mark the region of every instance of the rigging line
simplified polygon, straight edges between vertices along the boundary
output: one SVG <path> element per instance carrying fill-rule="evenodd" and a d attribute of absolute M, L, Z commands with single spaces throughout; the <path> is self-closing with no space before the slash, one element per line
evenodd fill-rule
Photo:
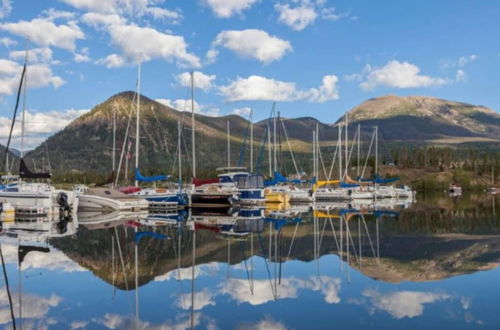
<path fill-rule="evenodd" d="M 329 174 L 327 178 L 327 181 L 329 181 L 331 180 L 334 167 L 337 157 L 337 152 L 338 154 L 339 146 L 337 142 L 333 156 L 333 157 L 330 168 Z"/>
<path fill-rule="evenodd" d="M 365 177 L 364 176 L 368 162 L 371 152 L 375 138 L 375 134 L 373 134 L 372 137 L 367 154 L 365 161 L 365 162 L 361 175 L 361 177 Z"/>
<path fill-rule="evenodd" d="M 160 138 L 163 138 L 164 145 L 166 153 L 169 155 L 171 155 L 171 154 L 168 148 L 167 139 L 168 141 L 166 134 L 162 134 L 163 132 L 164 131 L 160 129 Z M 158 118 L 155 108 L 151 105 L 151 111 L 156 122 L 161 129 L 161 124 Z"/>
<path fill-rule="evenodd" d="M 118 234 L 117 227 L 114 227 L 117 243 L 120 260 L 122 271 L 123 273 L 125 286 L 127 291 L 129 291 L 127 278 L 125 268 L 121 246 Z M 132 305 L 130 300 L 130 296 L 128 297 L 129 307 L 132 312 Z"/>
<path fill-rule="evenodd" d="M 294 155 L 289 139 L 285 125 L 284 120 L 285 119 L 281 119 L 281 123 L 283 128 L 283 130 L 288 147 L 291 155 L 292 161 L 298 177 L 300 177 L 300 173 L 295 159 Z"/>
<path fill-rule="evenodd" d="M 13 308 L 12 297 L 10 291 L 6 268 L 1 243 L 0 246 L 0 255 L 2 264 L 2 268 L 5 281 L 6 285 L 6 289 L 8 297 L 10 308 L 10 312 L 12 320 L 13 325 L 13 329 L 16 330 L 16 326 L 14 313 Z"/>
<path fill-rule="evenodd" d="M 337 249 L 338 252 L 339 250 L 339 244 L 337 238 L 336 232 L 333 224 L 332 219 L 331 217 L 328 217 L 328 219 L 330 223 L 334 237 Z"/>
<path fill-rule="evenodd" d="M 361 215 L 363 224 L 370 244 L 370 246 L 372 250 L 374 256 L 376 259 L 376 255 L 374 247 L 368 230 L 364 215 Z"/>
<path fill-rule="evenodd" d="M 318 248 L 318 254 L 319 256 L 319 251 L 321 247 L 322 242 L 325 230 L 325 228 L 327 223 L 328 222 L 324 221 L 323 228 L 322 227 L 321 235 L 319 239 Z"/>
<path fill-rule="evenodd" d="M 267 262 L 266 256 L 267 252 L 266 253 L 265 248 L 262 239 L 262 237 L 259 233 L 258 235 L 258 239 L 261 250 L 263 254 L 264 261 L 266 268 L 267 273 L 268 275 L 268 279 L 273 293 L 273 297 L 276 299 L 274 291 L 274 287 L 272 282 L 271 275 L 268 263 Z"/>
<path fill-rule="evenodd" d="M 356 250 L 352 236 L 352 234 L 348 223 L 346 223 L 348 232 L 349 233 L 348 238 L 350 238 L 352 248 L 353 248 L 354 255 L 356 258 L 356 260 L 359 264 L 359 258 L 357 254 L 357 250 Z"/>
<path fill-rule="evenodd" d="M 319 159 L 321 163 L 325 178 L 326 178 L 327 174 L 326 175 L 326 170 L 322 155 L 320 145 L 319 147 L 319 143 L 318 141 L 317 146 L 318 146 L 317 149 L 319 157 Z M 319 131 L 318 134 L 319 136 Z M 318 175 L 319 177 L 319 172 Z"/>
<path fill-rule="evenodd" d="M 125 152 L 125 149 L 127 144 L 129 128 L 130 128 L 133 110 L 132 106 L 131 108 L 130 106 L 128 121 L 122 146 L 122 151 L 121 149 L 120 157 L 115 180 L 115 187 L 118 183 L 118 181 Z M 132 105 L 135 101 L 135 99 L 136 95 L 135 92 L 132 101 Z"/>
<path fill-rule="evenodd" d="M 252 295 L 254 294 L 253 287 L 251 280 L 249 269 L 247 263 L 247 258 L 245 254 L 242 241 L 239 242 L 240 249 L 242 253 L 244 263 L 247 276 L 247 277 L 249 284 L 250 291 Z"/>
<path fill-rule="evenodd" d="M 356 141 L 357 137 L 357 130 L 356 133 L 353 139 L 353 143 L 352 143 L 350 151 L 348 157 L 346 164 L 350 165 L 351 157 L 353 153 L 355 144 L 354 141 Z"/>
<path fill-rule="evenodd" d="M 9 172 L 8 159 L 8 154 L 12 136 L 14 125 L 16 120 L 17 112 L 19 106 L 19 102 L 22 88 L 26 71 L 26 61 L 25 61 L 22 72 L 18 89 L 14 111 L 13 118 L 11 124 L 8 138 L 7 143 L 5 150 L 5 169 L 8 173 Z"/>

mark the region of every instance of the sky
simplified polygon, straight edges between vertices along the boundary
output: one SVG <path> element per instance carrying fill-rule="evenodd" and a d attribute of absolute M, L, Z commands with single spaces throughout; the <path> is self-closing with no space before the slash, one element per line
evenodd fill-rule
<path fill-rule="evenodd" d="M 213 116 L 235 113 L 247 117 L 250 109 L 254 109 L 254 120 L 268 118 L 274 100 L 283 117 L 313 116 L 324 122 L 333 123 L 345 112 L 369 98 L 390 94 L 403 95 L 423 95 L 477 104 L 500 110 L 497 79 L 500 73 L 500 44 L 498 40 L 500 29 L 500 2 L 486 0 L 420 1 L 368 0 L 123 0 L 0 0 L 0 138 L 5 144 L 27 46 L 29 50 L 26 99 L 26 148 L 32 148 L 79 116 L 116 93 L 135 89 L 138 63 L 141 62 L 141 93 L 180 110 L 188 110 L 186 100 L 189 96 L 189 72 L 194 71 L 196 108 L 202 113 Z M 14 145 L 19 145 L 20 125 L 16 125 Z"/>

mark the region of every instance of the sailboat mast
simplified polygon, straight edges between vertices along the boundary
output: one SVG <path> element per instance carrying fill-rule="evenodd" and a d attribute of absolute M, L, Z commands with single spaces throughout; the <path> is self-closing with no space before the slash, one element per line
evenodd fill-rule
<path fill-rule="evenodd" d="M 357 131 L 357 175 L 359 178 L 360 174 L 360 146 L 360 124 L 358 124 Z"/>
<path fill-rule="evenodd" d="M 349 162 L 348 157 L 348 112 L 346 112 L 345 117 L 345 177 L 347 177 L 348 173 L 349 164 L 347 163 Z"/>
<path fill-rule="evenodd" d="M 375 126 L 375 173 L 373 174 L 378 175 L 378 126 Z"/>
<path fill-rule="evenodd" d="M 113 106 L 113 132 L 112 151 L 112 171 L 113 187 L 114 185 L 115 178 L 114 178 L 116 166 L 116 158 L 115 153 L 116 155 L 116 106 Z"/>
<path fill-rule="evenodd" d="M 230 123 L 228 119 L 227 124 L 227 166 L 229 169 L 230 165 Z"/>
<path fill-rule="evenodd" d="M 28 76 L 26 71 L 24 78 L 23 95 L 23 103 L 21 133 L 21 148 L 20 155 L 22 159 L 24 155 L 24 146 L 25 126 L 26 102 L 27 86 L 27 78 Z M 28 40 L 26 40 L 25 62 L 26 67 L 27 66 L 28 60 Z"/>
<path fill-rule="evenodd" d="M 313 145 L 312 143 L 313 149 L 313 167 L 312 174 L 313 178 L 316 177 L 316 142 L 316 133 L 314 129 L 312 133 Z"/>
<path fill-rule="evenodd" d="M 339 158 L 339 181 L 342 181 L 343 172 L 342 171 L 342 141 L 341 143 L 342 130 L 341 123 L 339 123 L 338 128 L 338 142 L 339 150 L 338 154 Z"/>
<path fill-rule="evenodd" d="M 195 124 L 194 103 L 194 73 L 195 72 L 191 71 L 191 107 L 192 115 L 191 119 L 192 131 L 192 170 L 193 178 L 197 177 L 196 176 L 196 164 L 195 143 Z"/>
<path fill-rule="evenodd" d="M 250 112 L 250 172 L 253 173 L 253 109 L 251 109 Z"/>
<path fill-rule="evenodd" d="M 137 95 L 136 116 L 136 132 L 135 159 L 135 166 L 136 172 L 139 168 L 139 153 L 140 135 L 139 137 L 140 131 L 140 85 L 141 67 L 141 63 L 140 60 L 138 66 L 137 87 Z M 138 181 L 136 178 L 135 182 L 135 186 L 138 187 Z"/>
<path fill-rule="evenodd" d="M 178 124 L 178 146 L 177 144 L 178 152 L 178 172 L 179 170 L 178 176 L 179 184 L 183 183 L 182 182 L 182 169 L 181 150 L 181 123 L 179 119 Z M 181 188 L 180 186 L 179 188 Z"/>
<path fill-rule="evenodd" d="M 316 129 L 316 141 L 315 139 L 316 145 L 316 162 L 315 160 L 316 167 L 315 172 L 316 170 L 316 176 L 319 180 L 319 170 L 320 166 L 319 165 L 320 158 L 320 154 L 319 135 L 319 125 L 317 122 Z"/>
<path fill-rule="evenodd" d="M 275 105 L 275 101 L 273 104 L 273 147 L 273 153 L 274 169 L 275 173 L 277 170 L 277 147 L 276 128 L 276 120 Z"/>
<path fill-rule="evenodd" d="M 272 149 L 271 142 L 271 135 L 270 124 L 268 120 L 267 130 L 268 140 L 268 154 L 269 162 L 268 160 L 269 168 L 269 176 L 272 177 L 272 152 L 271 147 Z"/>

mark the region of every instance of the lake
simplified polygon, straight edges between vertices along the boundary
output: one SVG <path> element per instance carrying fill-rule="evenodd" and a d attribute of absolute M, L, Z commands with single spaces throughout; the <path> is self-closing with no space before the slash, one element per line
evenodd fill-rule
<path fill-rule="evenodd" d="M 500 257 L 500 196 L 469 195 L 453 198 L 442 195 L 417 196 L 417 202 L 406 208 L 399 206 L 393 208 L 334 205 L 299 206 L 289 209 L 245 210 L 235 213 L 182 212 L 156 215 L 134 214 L 79 214 L 77 218 L 56 225 L 43 219 L 4 224 L 0 241 L 4 267 L 2 279 L 0 324 L 5 327 L 24 329 L 180 329 L 188 328 L 207 329 L 442 329 L 499 329 Z"/>

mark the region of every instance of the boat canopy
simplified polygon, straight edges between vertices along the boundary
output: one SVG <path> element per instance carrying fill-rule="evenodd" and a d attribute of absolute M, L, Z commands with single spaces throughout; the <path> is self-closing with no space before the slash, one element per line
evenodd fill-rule
<path fill-rule="evenodd" d="M 195 186 L 199 186 L 208 184 L 212 184 L 219 183 L 219 178 L 213 179 L 198 179 L 194 178 L 193 177 L 192 182 Z"/>
<path fill-rule="evenodd" d="M 238 189 L 260 189 L 264 188 L 264 182 L 263 177 L 262 175 L 252 174 L 238 174 L 233 177 L 233 180 L 235 184 Z"/>
<path fill-rule="evenodd" d="M 143 176 L 140 172 L 138 168 L 136 168 L 135 171 L 135 178 L 137 181 L 144 182 L 153 182 L 162 181 L 169 180 L 167 179 L 171 176 L 165 175 L 160 175 L 148 177 Z"/>
<path fill-rule="evenodd" d="M 340 182 L 340 187 L 343 188 L 353 188 L 361 186 L 358 184 L 344 182 Z"/>
<path fill-rule="evenodd" d="M 25 160 L 21 158 L 20 162 L 19 173 L 20 178 L 39 179 L 50 179 L 52 174 L 43 172 L 38 173 L 30 171 L 24 161 Z"/>
<path fill-rule="evenodd" d="M 360 177 L 358 179 L 359 182 L 373 183 L 382 184 L 391 183 L 399 180 L 400 179 L 399 177 L 387 178 L 383 178 L 378 175 L 377 174 L 374 178 L 368 179 Z"/>
<path fill-rule="evenodd" d="M 304 182 L 304 181 L 297 179 L 290 180 L 283 176 L 280 172 L 276 171 L 274 174 L 273 178 L 270 180 L 264 181 L 264 185 L 267 186 L 271 186 L 276 185 L 280 183 L 285 183 L 300 184 Z"/>

